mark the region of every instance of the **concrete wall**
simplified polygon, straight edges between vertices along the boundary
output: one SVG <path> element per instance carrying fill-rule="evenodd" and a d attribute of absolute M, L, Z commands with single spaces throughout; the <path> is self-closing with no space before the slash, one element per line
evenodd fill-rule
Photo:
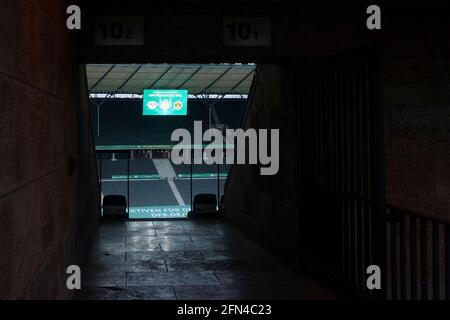
<path fill-rule="evenodd" d="M 292 69 L 271 65 L 259 65 L 247 111 L 248 113 L 243 128 L 266 129 L 280 129 L 280 155 L 279 172 L 272 176 L 261 176 L 258 165 L 239 165 L 233 166 L 226 190 L 225 195 L 226 217 L 264 247 L 277 254 L 280 259 L 292 264 L 297 263 L 298 242 L 298 208 L 297 197 L 298 193 L 297 140 L 292 85 Z"/>
<path fill-rule="evenodd" d="M 70 297 L 71 293 L 65 290 L 65 270 L 68 264 L 81 264 L 84 250 L 97 221 L 98 197 L 95 178 L 95 161 L 90 137 L 86 130 L 89 123 L 86 90 L 79 86 L 82 78 L 74 59 L 72 37 L 65 27 L 65 1 L 53 0 L 30 1 L 26 0 L 5 0 L 0 3 L 0 106 L 0 298 L 59 298 Z"/>
<path fill-rule="evenodd" d="M 394 32 L 387 34 L 384 49 L 384 95 L 386 126 L 385 136 L 386 140 L 386 203 L 398 206 L 450 222 L 450 45 L 448 39 L 444 38 L 443 31 L 450 28 L 450 21 L 442 15 L 423 17 L 418 13 L 409 17 L 402 17 Z"/>

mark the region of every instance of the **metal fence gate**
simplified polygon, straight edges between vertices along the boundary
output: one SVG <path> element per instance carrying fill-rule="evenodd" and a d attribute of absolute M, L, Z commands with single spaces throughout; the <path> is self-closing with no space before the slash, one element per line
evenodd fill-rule
<path fill-rule="evenodd" d="M 378 62 L 375 54 L 367 51 L 360 51 L 316 63 L 301 71 L 297 76 L 299 154 L 301 181 L 300 208 L 302 208 L 300 222 L 302 257 L 340 285 L 354 293 L 370 296 L 377 294 L 384 295 L 383 290 L 368 291 L 366 287 L 366 267 L 374 264 L 385 270 L 384 250 L 385 230 L 383 226 L 384 204 L 384 172 L 383 107 L 379 98 L 381 94 L 378 84 Z"/>

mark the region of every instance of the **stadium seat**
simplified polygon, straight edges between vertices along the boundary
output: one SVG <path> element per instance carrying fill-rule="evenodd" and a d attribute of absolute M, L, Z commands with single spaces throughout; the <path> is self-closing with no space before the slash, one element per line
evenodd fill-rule
<path fill-rule="evenodd" d="M 216 208 L 217 206 L 217 199 L 216 195 L 212 194 L 198 194 L 194 197 L 193 206 L 193 210 L 188 213 L 188 218 L 195 218 L 220 217 L 219 213 Z"/>
<path fill-rule="evenodd" d="M 114 217 L 115 218 L 128 218 L 128 214 L 126 210 L 127 205 L 125 196 L 119 195 L 106 195 L 103 200 L 103 217 L 106 218 Z"/>

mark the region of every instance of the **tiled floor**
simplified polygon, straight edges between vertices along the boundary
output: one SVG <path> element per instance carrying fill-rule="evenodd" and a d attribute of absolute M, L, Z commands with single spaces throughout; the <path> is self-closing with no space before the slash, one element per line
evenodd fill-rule
<path fill-rule="evenodd" d="M 184 220 L 182 221 L 140 221 L 103 223 L 99 230 L 87 265 L 83 273 L 83 289 L 79 295 L 79 299 L 304 299 L 335 299 L 334 295 L 306 275 L 294 273 L 279 263 L 264 250 L 232 226 L 222 221 Z"/>

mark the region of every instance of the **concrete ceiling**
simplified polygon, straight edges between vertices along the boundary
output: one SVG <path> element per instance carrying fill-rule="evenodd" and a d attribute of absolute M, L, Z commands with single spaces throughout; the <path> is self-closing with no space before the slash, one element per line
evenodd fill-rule
<path fill-rule="evenodd" d="M 256 65 L 252 64 L 88 64 L 86 67 L 89 93 L 98 93 L 119 94 L 123 93 L 132 94 L 142 94 L 144 89 L 187 89 L 190 94 L 248 94 L 255 71 Z"/>

